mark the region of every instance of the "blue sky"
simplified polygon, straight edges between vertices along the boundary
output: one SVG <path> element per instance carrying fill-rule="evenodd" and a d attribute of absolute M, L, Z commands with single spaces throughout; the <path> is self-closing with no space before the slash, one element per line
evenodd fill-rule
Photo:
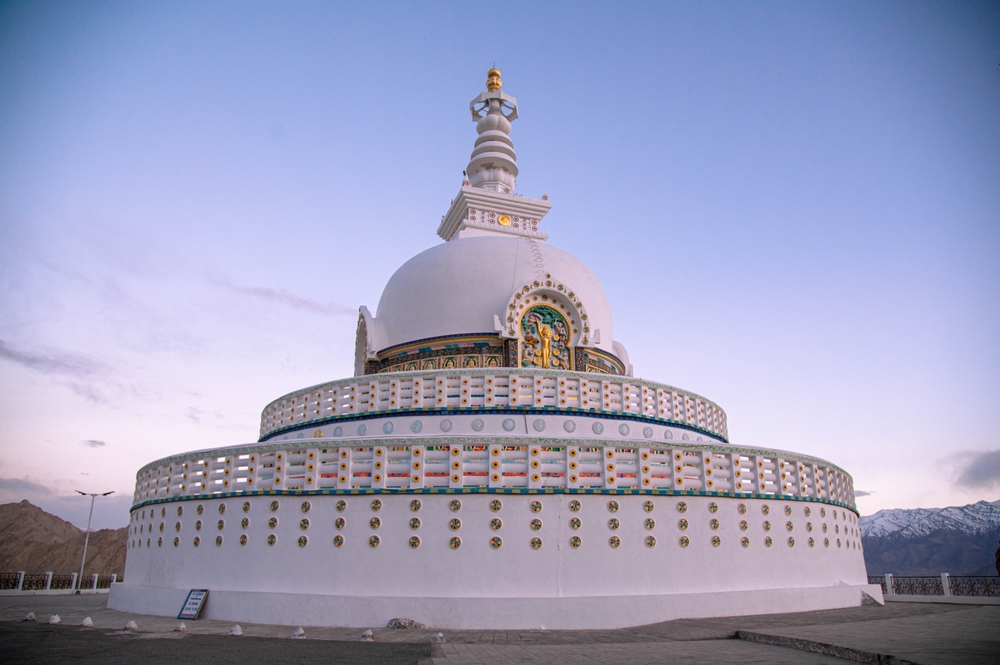
<path fill-rule="evenodd" d="M 460 184 L 475 134 L 467 109 L 495 61 L 521 109 L 512 133 L 521 170 L 517 191 L 532 197 L 548 192 L 555 207 L 543 223 L 551 243 L 583 259 L 604 283 L 615 313 L 615 336 L 627 346 L 637 375 L 698 391 L 726 409 L 733 443 L 795 450 L 829 459 L 853 473 L 863 515 L 881 508 L 952 505 L 1000 497 L 1000 10 L 995 3 L 509 3 L 490 11 L 463 3 L 92 3 L 3 3 L 0 11 L 0 502 L 28 499 L 81 525 L 87 508 L 71 491 L 117 491 L 96 513 L 96 526 L 123 526 L 137 468 L 163 455 L 254 440 L 263 405 L 292 389 L 351 375 L 357 305 L 375 309 L 384 283 L 407 258 L 439 242 L 434 230 Z"/>

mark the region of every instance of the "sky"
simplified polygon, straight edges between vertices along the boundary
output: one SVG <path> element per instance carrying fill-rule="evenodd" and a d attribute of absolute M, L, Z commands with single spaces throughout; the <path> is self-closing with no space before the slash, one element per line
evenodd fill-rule
<path fill-rule="evenodd" d="M 792 450 L 832 461 L 854 475 L 860 511 L 955 505 L 1000 498 L 1000 10 L 997 3 L 927 2 L 504 3 L 489 11 L 464 3 L 111 2 L 0 3 L 0 503 L 26 499 L 83 527 L 90 503 L 73 492 L 116 492 L 96 503 L 94 528 L 124 526 L 138 468 L 165 455 L 255 441 L 262 407 L 291 390 L 352 375 L 357 307 L 376 308 L 383 286 L 402 262 L 441 241 L 434 231 L 460 184 L 476 134 L 467 108 L 495 63 L 520 109 L 511 134 L 518 154 L 518 192 L 554 203 L 542 226 L 553 244 L 585 261 L 602 281 L 613 308 L 615 337 L 627 347 L 636 375 L 700 393 L 726 409 L 732 443 Z"/>

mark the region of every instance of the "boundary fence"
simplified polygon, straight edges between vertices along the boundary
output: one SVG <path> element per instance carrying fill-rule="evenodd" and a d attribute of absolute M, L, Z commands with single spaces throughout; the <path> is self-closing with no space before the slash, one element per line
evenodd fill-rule
<path fill-rule="evenodd" d="M 1000 597 L 1000 577 L 984 576 L 952 576 L 948 573 L 943 573 L 938 576 L 896 576 L 889 574 L 882 576 L 869 576 L 868 583 L 880 585 L 884 596 L 935 596 L 982 597 Z"/>
<path fill-rule="evenodd" d="M 78 573 L 66 574 L 55 574 L 51 572 L 27 574 L 23 571 L 17 572 L 0 572 L 0 594 L 7 595 L 19 593 L 41 592 L 46 593 L 61 593 L 72 594 L 78 590 L 101 593 L 109 590 L 112 584 L 119 581 L 117 574 L 107 575 L 94 574 L 84 577 L 78 588 L 77 581 Z"/>

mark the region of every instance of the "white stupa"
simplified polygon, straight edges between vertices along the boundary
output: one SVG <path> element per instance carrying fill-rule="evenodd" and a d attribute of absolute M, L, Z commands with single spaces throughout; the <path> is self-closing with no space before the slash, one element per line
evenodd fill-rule
<path fill-rule="evenodd" d="M 355 353 L 356 376 L 294 391 L 265 407 L 256 443 L 180 454 L 153 462 L 138 472 L 124 583 L 113 586 L 108 606 L 132 612 L 176 615 L 190 589 L 210 589 L 203 617 L 296 625 L 377 626 L 396 616 L 443 628 L 609 628 L 680 618 L 821 609 L 859 605 L 866 593 L 880 599 L 880 587 L 867 585 L 851 476 L 827 461 L 774 449 L 743 448 L 729 443 L 724 410 L 705 398 L 666 384 L 635 378 L 625 347 L 614 339 L 611 308 L 598 278 L 582 262 L 551 245 L 541 227 L 551 203 L 515 194 L 517 167 L 510 132 L 518 101 L 501 91 L 500 72 L 494 69 L 470 108 L 479 133 L 463 183 L 437 229 L 444 242 L 412 258 L 390 278 L 374 315 L 361 307 Z"/>

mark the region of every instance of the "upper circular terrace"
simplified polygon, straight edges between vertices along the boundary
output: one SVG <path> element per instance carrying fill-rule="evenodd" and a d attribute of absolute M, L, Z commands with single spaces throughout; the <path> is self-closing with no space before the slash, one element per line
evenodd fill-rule
<path fill-rule="evenodd" d="M 723 442 L 728 442 L 726 414 L 717 404 L 699 395 L 664 384 L 628 377 L 550 370 L 523 370 L 515 368 L 492 368 L 388 373 L 338 380 L 295 391 L 271 402 L 262 412 L 259 441 L 266 441 L 282 435 L 354 420 L 409 414 L 538 413 L 576 415 L 641 422 L 693 431 Z"/>

